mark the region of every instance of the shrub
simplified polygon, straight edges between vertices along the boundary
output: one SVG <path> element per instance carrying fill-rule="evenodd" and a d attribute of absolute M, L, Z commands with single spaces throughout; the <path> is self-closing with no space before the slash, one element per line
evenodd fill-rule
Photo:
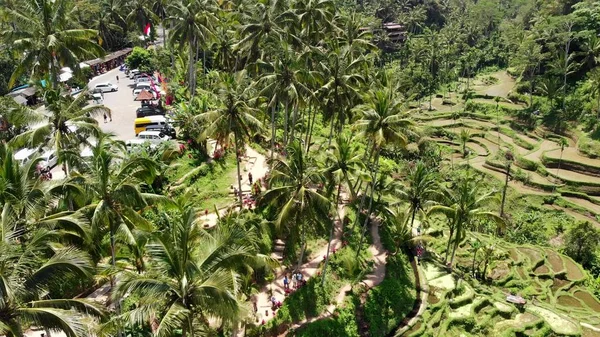
<path fill-rule="evenodd" d="M 358 328 L 355 311 L 356 306 L 355 303 L 359 301 L 354 295 L 352 298 L 348 299 L 342 307 L 337 308 L 333 318 L 330 318 L 313 322 L 304 327 L 294 334 L 294 336 L 301 337 L 359 337 Z"/>

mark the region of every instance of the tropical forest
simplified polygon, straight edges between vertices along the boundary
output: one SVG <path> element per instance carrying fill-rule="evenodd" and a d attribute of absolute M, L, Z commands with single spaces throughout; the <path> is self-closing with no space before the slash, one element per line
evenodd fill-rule
<path fill-rule="evenodd" d="M 600 336 L 600 1 L 594 0 L 1 0 L 0 20 L 0 337 L 239 337 Z"/>

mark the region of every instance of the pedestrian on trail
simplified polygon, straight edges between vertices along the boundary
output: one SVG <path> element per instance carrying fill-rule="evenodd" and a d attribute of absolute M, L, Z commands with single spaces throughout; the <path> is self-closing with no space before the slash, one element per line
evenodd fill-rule
<path fill-rule="evenodd" d="M 295 271 L 292 275 L 292 281 L 294 289 L 298 288 L 297 287 L 297 275 Z"/>
<path fill-rule="evenodd" d="M 108 118 L 105 112 L 103 116 L 104 119 L 104 123 L 107 123 L 107 120 Z"/>
<path fill-rule="evenodd" d="M 117 74 L 116 79 L 117 83 L 119 83 L 119 77 Z"/>
<path fill-rule="evenodd" d="M 283 281 L 284 287 L 284 289 L 289 289 L 289 280 L 287 276 L 287 273 L 284 277 Z"/>
<path fill-rule="evenodd" d="M 248 175 L 249 184 L 252 185 L 253 181 L 253 177 L 251 172 L 249 172 Z"/>

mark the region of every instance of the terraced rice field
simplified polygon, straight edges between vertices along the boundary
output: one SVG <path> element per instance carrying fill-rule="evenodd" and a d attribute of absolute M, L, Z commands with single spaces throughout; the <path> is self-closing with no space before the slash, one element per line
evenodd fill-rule
<path fill-rule="evenodd" d="M 480 137 L 473 137 L 473 139 L 482 144 L 485 146 L 490 154 L 495 153 L 499 151 L 499 146 L 495 143 L 490 141 L 486 138 Z"/>
<path fill-rule="evenodd" d="M 595 176 L 588 175 L 569 170 L 563 169 L 557 170 L 559 169 L 547 169 L 549 173 L 555 176 L 564 181 L 568 181 L 587 184 L 600 184 L 600 178 Z"/>
<path fill-rule="evenodd" d="M 598 214 L 600 215 L 600 205 L 597 205 L 587 200 L 578 198 L 570 197 L 563 196 L 564 199 L 574 204 L 578 205 L 587 209 L 593 213 Z"/>
<path fill-rule="evenodd" d="M 501 133 L 499 135 L 501 141 L 512 146 L 515 150 L 517 150 L 520 155 L 525 155 L 530 151 L 518 145 L 514 142 L 513 138 L 510 137 Z M 496 141 L 498 137 L 498 132 L 495 132 L 496 136 Z"/>
<path fill-rule="evenodd" d="M 540 162 L 540 159 L 543 153 L 547 151 L 555 149 L 560 148 L 558 144 L 552 141 L 544 139 L 540 143 L 540 145 L 538 149 L 532 152 L 525 156 L 526 159 L 536 162 Z"/>
<path fill-rule="evenodd" d="M 511 90 L 513 90 L 516 82 L 514 78 L 513 78 L 505 71 L 500 71 L 489 74 L 489 75 L 498 79 L 497 83 L 482 89 L 478 92 L 491 96 L 497 96 L 506 98 Z"/>
<path fill-rule="evenodd" d="M 505 107 L 511 109 L 515 109 L 515 110 L 524 108 L 523 105 L 508 102 L 500 101 L 499 104 L 500 107 Z M 472 100 L 473 102 L 487 104 L 495 106 L 496 102 L 495 101 L 490 99 L 477 98 Z"/>
<path fill-rule="evenodd" d="M 574 147 L 564 147 L 562 159 L 576 162 L 580 162 L 590 166 L 595 166 L 600 168 L 600 159 L 595 159 L 584 156 L 580 154 L 578 150 Z M 559 159 L 560 157 L 560 148 L 555 150 L 546 152 L 545 154 L 547 157 Z"/>
<path fill-rule="evenodd" d="M 487 156 L 488 154 L 487 150 L 482 146 L 476 143 L 472 142 L 468 142 L 467 145 L 467 147 L 473 150 L 477 155 L 482 156 Z"/>

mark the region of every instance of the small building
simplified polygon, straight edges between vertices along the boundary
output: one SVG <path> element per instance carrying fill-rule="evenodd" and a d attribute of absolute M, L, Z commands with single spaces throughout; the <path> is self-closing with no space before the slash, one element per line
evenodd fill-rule
<path fill-rule="evenodd" d="M 38 104 L 38 100 L 36 92 L 36 88 L 26 85 L 14 89 L 6 95 L 11 97 L 19 104 L 31 106 Z"/>
<path fill-rule="evenodd" d="M 131 52 L 133 48 L 127 48 L 122 50 L 111 53 L 103 57 L 90 60 L 82 62 L 91 67 L 94 75 L 98 75 L 99 74 L 115 68 L 121 64 L 123 64 L 125 59 Z"/>

